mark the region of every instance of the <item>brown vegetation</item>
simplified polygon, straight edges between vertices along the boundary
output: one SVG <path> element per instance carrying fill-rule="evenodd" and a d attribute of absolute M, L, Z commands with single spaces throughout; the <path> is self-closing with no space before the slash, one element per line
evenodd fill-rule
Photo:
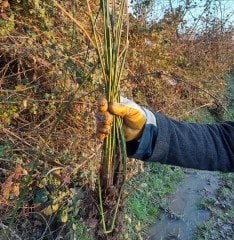
<path fill-rule="evenodd" d="M 78 229 L 76 218 L 84 201 L 83 190 L 95 191 L 100 159 L 100 150 L 101 144 L 95 137 L 95 113 L 97 97 L 103 94 L 100 70 L 95 53 L 88 40 L 72 21 L 53 5 L 41 0 L 21 1 L 0 0 L 0 180 L 1 184 L 0 205 L 0 239 L 3 232 L 11 239 L 17 239 L 15 235 L 26 240 L 30 234 L 37 238 L 47 235 L 48 240 L 60 234 L 73 234 Z M 121 87 L 123 94 L 150 108 L 159 110 L 177 118 L 182 118 L 188 115 L 191 110 L 205 106 L 221 106 L 225 108 L 226 101 L 224 96 L 225 86 L 224 76 L 231 69 L 233 52 L 231 38 L 233 29 L 220 30 L 218 21 L 209 29 L 196 35 L 178 34 L 178 27 L 182 20 L 179 12 L 167 13 L 161 21 L 149 25 L 131 16 L 130 21 L 130 47 Z M 87 10 L 84 1 L 71 1 L 64 2 L 64 7 L 75 19 L 79 19 L 90 34 L 91 29 L 86 12 Z M 128 175 L 128 179 L 135 173 L 137 168 L 134 163 Z M 87 203 L 90 217 L 94 223 L 97 211 L 91 213 Z M 90 1 L 94 10 L 98 5 L 98 1 Z M 33 227 L 32 233 L 26 230 Z M 52 233 L 53 226 L 57 230 Z M 43 228 L 43 232 L 35 230 Z M 91 224 L 94 229 L 96 224 Z"/>

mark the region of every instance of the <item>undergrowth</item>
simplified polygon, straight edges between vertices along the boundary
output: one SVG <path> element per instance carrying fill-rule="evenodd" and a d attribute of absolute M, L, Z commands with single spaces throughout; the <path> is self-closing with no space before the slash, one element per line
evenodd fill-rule
<path fill-rule="evenodd" d="M 121 238 L 127 240 L 133 239 L 137 240 L 144 239 L 148 236 L 149 231 L 149 227 L 157 218 L 164 207 L 166 198 L 174 189 L 177 184 L 182 180 L 183 176 L 183 171 L 181 168 L 177 168 L 168 166 L 164 166 L 160 164 L 156 163 L 146 163 L 145 171 L 139 174 L 135 177 L 128 183 L 127 190 L 129 196 L 126 203 L 126 207 L 125 212 L 124 219 L 125 231 Z"/>
<path fill-rule="evenodd" d="M 100 85 L 101 70 L 94 50 L 75 25 L 50 2 L 42 0 L 22 0 L 16 1 L 0 0 L 0 168 L 0 229 L 3 239 L 65 239 L 74 236 L 84 239 L 87 234 L 79 236 L 87 224 L 94 234 L 97 224 L 97 209 L 93 194 L 96 190 L 97 177 L 100 164 L 100 142 L 96 141 L 95 124 L 96 98 L 104 93 Z M 182 22 L 179 13 L 168 14 L 160 21 L 150 25 L 145 22 L 141 23 L 130 15 L 129 54 L 127 58 L 127 66 L 124 70 L 121 88 L 122 94 L 149 108 L 155 109 L 175 117 L 182 119 L 198 109 L 208 107 L 222 109 L 226 107 L 227 103 L 224 93 L 226 86 L 224 75 L 231 69 L 233 56 L 230 39 L 232 28 L 212 35 L 212 26 L 193 40 L 182 36 L 177 36 L 177 29 Z M 150 208 L 143 209 L 145 215 L 141 214 L 142 205 L 146 206 L 147 201 L 141 190 L 150 195 L 150 190 L 160 199 L 171 191 L 173 183 L 177 181 L 178 170 L 156 166 L 145 172 L 145 178 L 141 173 L 135 180 L 140 186 L 140 190 L 128 202 L 128 208 L 132 201 L 134 216 L 127 212 L 128 219 L 136 219 L 136 226 L 148 216 L 150 221 L 157 215 L 159 203 L 156 197 L 148 198 L 157 205 L 149 204 Z M 87 7 L 82 0 L 71 0 L 67 1 L 59 1 L 73 17 L 82 21 L 82 25 L 87 27 L 87 31 L 91 34 L 91 28 L 87 15 Z M 128 180 L 138 174 L 139 162 L 128 162 L 130 167 L 126 176 Z M 98 10 L 96 1 L 90 1 L 93 11 Z M 140 197 L 143 201 L 141 205 L 136 202 Z M 129 231 L 133 233 L 134 229 L 129 224 Z M 86 224 L 80 224 L 79 217 Z M 137 229 L 142 229 L 141 224 Z"/>

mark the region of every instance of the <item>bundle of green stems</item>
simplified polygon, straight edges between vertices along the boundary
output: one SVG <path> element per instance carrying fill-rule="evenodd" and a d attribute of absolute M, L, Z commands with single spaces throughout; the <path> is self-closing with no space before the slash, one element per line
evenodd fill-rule
<path fill-rule="evenodd" d="M 128 46 L 128 39 L 129 27 L 127 10 L 128 4 L 128 0 L 100 0 L 100 4 L 101 16 L 100 21 L 97 21 L 97 17 L 93 12 L 91 1 L 86 0 L 88 11 L 88 13 L 92 27 L 92 32 L 87 31 L 80 21 L 74 18 L 74 16 L 65 10 L 63 6 L 55 0 L 52 0 L 55 5 L 68 17 L 76 24 L 80 33 L 86 38 L 96 51 L 102 72 L 104 88 L 105 88 L 105 96 L 108 102 L 120 102 L 120 82 L 123 74 Z M 114 229 L 118 211 L 121 200 L 122 191 L 125 180 L 126 170 L 126 160 L 127 158 L 125 141 L 123 127 L 123 123 L 121 118 L 114 116 L 111 132 L 105 140 L 104 139 L 99 179 L 98 182 L 99 207 L 104 233 L 111 233 Z M 111 193 L 113 197 L 113 192 L 117 193 L 114 195 L 115 206 L 113 211 L 106 217 L 105 200 Z M 106 218 L 111 216 L 113 216 L 112 220 Z"/>
<path fill-rule="evenodd" d="M 125 0 L 114 1 L 111 3 L 107 0 L 101 0 L 100 5 L 103 15 L 103 38 L 101 38 L 97 31 L 92 14 L 90 14 L 96 46 L 96 48 L 102 70 L 106 97 L 109 102 L 120 102 L 120 83 L 123 73 L 128 46 L 128 30 L 127 7 L 127 1 Z M 114 117 L 111 132 L 105 140 L 103 145 L 103 149 L 100 173 L 99 182 L 99 193 L 100 211 L 102 219 L 103 229 L 106 234 L 113 231 L 121 198 L 122 188 L 125 180 L 126 170 L 126 158 L 127 158 L 122 119 L 118 117 Z M 103 206 L 104 199 L 111 189 L 117 190 L 117 193 L 113 217 L 110 226 L 107 226 L 105 216 L 105 210 Z M 89 13 L 91 13 L 91 9 L 89 7 Z M 125 26 L 126 31 L 123 30 Z"/>

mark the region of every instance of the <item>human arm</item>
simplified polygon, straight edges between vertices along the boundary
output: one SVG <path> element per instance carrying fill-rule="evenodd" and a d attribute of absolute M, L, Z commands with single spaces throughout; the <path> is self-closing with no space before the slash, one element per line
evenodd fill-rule
<path fill-rule="evenodd" d="M 146 124 L 140 140 L 127 142 L 127 147 L 129 156 L 146 161 L 153 162 L 159 162 L 163 164 L 167 164 L 196 169 L 213 171 L 217 170 L 225 172 L 234 172 L 234 122 L 228 122 L 220 124 L 204 124 L 180 122 L 167 117 L 161 113 L 154 112 L 154 115 L 157 121 L 157 126 L 150 124 Z"/>
<path fill-rule="evenodd" d="M 130 121 L 132 128 L 136 122 L 137 122 L 135 116 L 145 118 L 145 121 L 141 123 L 141 127 L 140 134 L 131 137 L 131 141 L 126 142 L 128 154 L 129 157 L 133 157 L 145 161 L 156 162 L 190 168 L 215 171 L 216 170 L 227 172 L 234 171 L 234 122 L 229 122 L 221 124 L 204 124 L 180 122 L 167 117 L 165 115 L 142 108 L 137 105 L 138 111 L 131 115 L 131 109 L 136 107 L 128 103 L 115 104 L 110 104 L 108 110 L 113 114 L 123 117 L 125 125 Z"/>

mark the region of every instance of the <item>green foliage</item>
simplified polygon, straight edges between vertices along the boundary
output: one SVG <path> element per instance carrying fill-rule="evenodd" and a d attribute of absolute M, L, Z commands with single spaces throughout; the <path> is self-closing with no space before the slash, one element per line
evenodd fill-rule
<path fill-rule="evenodd" d="M 1 20 L 0 18 L 0 36 L 5 36 L 10 34 L 14 29 L 15 25 L 14 18 L 14 14 L 11 14 L 9 18 L 6 20 Z"/>
<path fill-rule="evenodd" d="M 80 220 L 76 221 L 78 220 L 76 219 L 74 224 L 73 225 L 73 231 L 74 229 L 73 237 L 78 239 L 87 240 L 96 240 L 91 236 L 90 232 L 87 227 L 84 223 L 84 222 Z"/>
<path fill-rule="evenodd" d="M 2 142 L 0 144 L 0 158 L 6 158 L 10 156 L 11 154 L 12 156 L 12 151 L 11 147 L 6 143 Z"/>
<path fill-rule="evenodd" d="M 7 105 L 0 104 L 0 120 L 1 122 L 6 124 L 8 125 L 15 119 L 19 116 L 19 109 L 18 104 L 13 105 L 13 104 L 7 106 Z"/>

